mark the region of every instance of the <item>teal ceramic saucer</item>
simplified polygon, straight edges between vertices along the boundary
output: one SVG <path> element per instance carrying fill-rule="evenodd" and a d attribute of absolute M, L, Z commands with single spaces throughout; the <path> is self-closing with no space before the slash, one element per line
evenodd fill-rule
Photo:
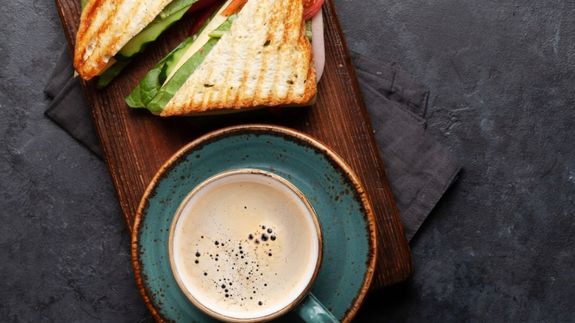
<path fill-rule="evenodd" d="M 197 322 L 209 322 L 214 320 L 194 306 L 179 288 L 171 271 L 168 250 L 170 226 L 177 209 L 181 202 L 195 186 L 216 174 L 232 169 L 255 168 L 272 172 L 290 181 L 305 195 L 316 212 L 321 225 L 324 242 L 322 265 L 311 291 L 336 317 L 343 321 L 351 320 L 365 297 L 372 280 L 376 258 L 376 243 L 374 215 L 368 197 L 360 182 L 343 160 L 325 146 L 310 137 L 290 129 L 267 125 L 246 125 L 222 129 L 206 135 L 188 144 L 166 162 L 151 181 L 141 201 L 136 216 L 132 238 L 132 262 L 138 287 L 149 309 L 158 321 Z M 297 321 L 295 314 L 289 313 L 283 318 L 289 321 Z"/>

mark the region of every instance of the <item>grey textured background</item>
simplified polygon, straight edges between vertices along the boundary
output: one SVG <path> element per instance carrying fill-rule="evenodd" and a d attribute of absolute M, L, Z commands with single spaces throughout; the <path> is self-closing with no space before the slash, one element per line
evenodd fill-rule
<path fill-rule="evenodd" d="M 357 321 L 525 321 L 573 321 L 575 309 L 575 106 L 575 5 L 572 1 L 466 0 L 335 0 L 350 49 L 370 57 L 396 63 L 431 89 L 428 130 L 460 159 L 465 168 L 460 179 L 442 200 L 412 244 L 415 272 L 410 282 L 371 294 Z M 105 165 L 43 116 L 46 102 L 42 89 L 65 42 L 52 0 L 3 1 L 0 16 L 0 244 L 0 321 L 78 321 L 87 322 L 146 321 L 150 318 L 136 290 L 129 263 L 128 237 Z"/>

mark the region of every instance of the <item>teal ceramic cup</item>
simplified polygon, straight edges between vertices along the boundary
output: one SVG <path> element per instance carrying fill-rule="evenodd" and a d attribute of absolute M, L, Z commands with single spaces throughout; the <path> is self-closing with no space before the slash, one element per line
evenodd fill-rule
<path fill-rule="evenodd" d="M 180 289 L 193 305 L 215 319 L 232 322 L 256 322 L 272 320 L 292 311 L 308 322 L 339 322 L 310 291 L 322 264 L 323 247 L 321 227 L 314 209 L 298 188 L 281 176 L 259 169 L 242 168 L 226 171 L 215 175 L 198 184 L 184 199 L 178 208 L 171 224 L 168 243 L 171 270 Z"/>

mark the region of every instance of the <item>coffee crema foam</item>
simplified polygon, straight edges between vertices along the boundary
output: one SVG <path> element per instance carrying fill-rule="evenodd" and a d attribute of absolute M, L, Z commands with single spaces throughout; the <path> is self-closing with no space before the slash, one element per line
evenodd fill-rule
<path fill-rule="evenodd" d="M 320 246 L 318 233 L 311 214 L 306 205 L 293 191 L 277 180 L 261 174 L 237 173 L 210 182 L 188 199 L 183 206 L 173 233 L 173 262 L 182 283 L 195 300 L 211 311 L 232 318 L 256 318 L 272 314 L 284 308 L 294 301 L 306 288 L 315 271 Z"/>

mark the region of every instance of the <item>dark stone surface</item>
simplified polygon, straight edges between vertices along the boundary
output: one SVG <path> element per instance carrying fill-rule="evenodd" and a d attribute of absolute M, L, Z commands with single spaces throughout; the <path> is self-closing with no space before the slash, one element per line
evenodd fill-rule
<path fill-rule="evenodd" d="M 575 20 L 575 3 L 567 1 L 377 0 L 335 0 L 350 48 L 364 55 L 397 63 L 432 89 L 428 131 L 449 147 L 465 166 L 461 178 L 440 203 L 412 244 L 415 269 L 414 277 L 404 284 L 372 294 L 357 321 L 487 321 L 572 321 L 575 308 L 575 210 Z M 128 237 L 105 165 L 43 116 L 46 102 L 42 89 L 65 42 L 52 0 L 6 2 L 0 12 L 0 154 L 0 321 L 149 321 L 149 316 L 136 290 L 129 263 Z"/>

